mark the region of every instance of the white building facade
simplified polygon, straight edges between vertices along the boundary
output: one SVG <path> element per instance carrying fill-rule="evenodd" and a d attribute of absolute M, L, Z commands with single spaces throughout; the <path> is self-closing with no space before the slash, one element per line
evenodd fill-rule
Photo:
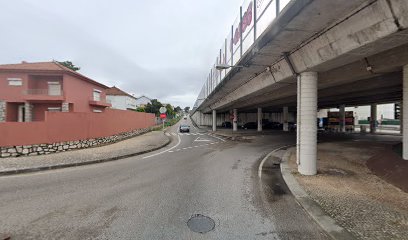
<path fill-rule="evenodd" d="M 116 87 L 111 87 L 107 92 L 106 97 L 108 102 L 112 104 L 111 108 L 115 109 L 124 110 L 136 110 L 137 108 L 137 99 L 129 94 L 121 90 Z"/>

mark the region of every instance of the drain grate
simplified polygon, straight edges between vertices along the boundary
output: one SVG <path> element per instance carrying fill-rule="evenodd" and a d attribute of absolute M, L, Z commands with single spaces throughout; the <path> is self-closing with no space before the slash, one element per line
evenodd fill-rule
<path fill-rule="evenodd" d="M 191 231 L 198 233 L 206 233 L 213 230 L 215 228 L 215 224 L 214 220 L 209 217 L 199 214 L 195 214 L 187 221 L 187 225 Z"/>

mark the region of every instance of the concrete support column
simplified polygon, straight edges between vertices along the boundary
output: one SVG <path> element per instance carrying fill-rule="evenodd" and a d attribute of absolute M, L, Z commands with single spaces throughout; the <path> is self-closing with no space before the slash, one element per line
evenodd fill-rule
<path fill-rule="evenodd" d="M 66 102 L 62 103 L 61 110 L 63 112 L 69 112 L 69 103 L 64 103 Z"/>
<path fill-rule="evenodd" d="M 346 128 L 345 113 L 345 105 L 340 105 L 339 110 L 339 122 L 340 132 L 346 132 Z"/>
<path fill-rule="evenodd" d="M 296 116 L 297 114 L 296 123 L 296 159 L 298 165 L 300 165 L 300 134 L 301 136 L 300 127 L 301 124 L 300 119 L 301 119 L 300 110 L 301 106 L 300 101 L 301 92 L 300 89 L 301 83 L 300 85 L 301 80 L 301 76 L 299 74 L 297 77 L 297 111 Z"/>
<path fill-rule="evenodd" d="M 32 122 L 33 118 L 32 117 L 32 113 L 33 105 L 30 103 L 26 102 L 24 108 L 25 113 L 25 117 L 24 122 Z"/>
<path fill-rule="evenodd" d="M 6 102 L 2 100 L 0 100 L 0 122 L 5 122 L 6 120 Z"/>
<path fill-rule="evenodd" d="M 402 100 L 399 104 L 400 108 L 400 119 L 399 117 L 400 123 L 400 134 L 403 134 L 403 103 Z"/>
<path fill-rule="evenodd" d="M 233 109 L 233 131 L 237 131 L 238 127 L 237 123 L 238 119 L 238 114 L 237 109 Z"/>
<path fill-rule="evenodd" d="M 403 152 L 402 156 L 404 160 L 408 160 L 408 65 L 403 66 L 403 99 L 401 109 L 402 109 L 403 133 Z"/>
<path fill-rule="evenodd" d="M 299 130 L 298 134 L 300 134 L 299 139 L 299 162 L 298 171 L 303 175 L 315 175 L 317 172 L 317 126 L 316 122 L 317 116 L 317 80 L 318 76 L 317 72 L 305 72 L 300 75 L 300 99 L 299 97 L 300 105 L 300 123 Z"/>
<path fill-rule="evenodd" d="M 258 108 L 257 111 L 258 109 L 257 114 L 257 129 L 260 133 L 262 130 L 262 108 Z"/>
<path fill-rule="evenodd" d="M 287 132 L 288 130 L 289 132 L 288 117 L 288 107 L 283 107 L 283 131 Z"/>
<path fill-rule="evenodd" d="M 370 112 L 371 110 L 370 117 L 370 133 L 374 133 L 376 132 L 376 128 L 377 112 L 377 106 L 376 104 L 372 104 L 371 107 Z"/>
<path fill-rule="evenodd" d="M 216 110 L 212 110 L 212 130 L 215 132 L 217 129 L 217 117 L 216 117 L 217 115 Z"/>

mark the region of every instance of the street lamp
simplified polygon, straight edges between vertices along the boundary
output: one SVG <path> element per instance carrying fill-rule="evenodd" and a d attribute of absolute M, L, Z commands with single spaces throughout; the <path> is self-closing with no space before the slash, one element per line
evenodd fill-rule
<path fill-rule="evenodd" d="M 214 67 L 218 70 L 225 70 L 231 68 L 243 68 L 246 66 L 237 65 L 233 66 L 228 64 L 218 64 Z"/>

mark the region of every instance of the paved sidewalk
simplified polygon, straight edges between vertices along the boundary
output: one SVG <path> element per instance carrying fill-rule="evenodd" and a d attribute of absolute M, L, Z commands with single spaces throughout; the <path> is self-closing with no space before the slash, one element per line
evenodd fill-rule
<path fill-rule="evenodd" d="M 112 144 L 98 147 L 71 151 L 46 155 L 11 158 L 0 158 L 0 175 L 7 175 L 19 173 L 30 172 L 76 166 L 114 160 L 137 155 L 156 150 L 165 146 L 170 143 L 170 139 L 161 131 L 154 131 Z"/>
<path fill-rule="evenodd" d="M 408 227 L 408 194 L 400 189 L 388 183 L 371 172 L 366 165 L 368 161 L 390 147 L 384 143 L 378 142 L 354 142 L 346 141 L 342 142 L 323 143 L 318 145 L 318 176 L 301 176 L 297 171 L 295 148 L 290 150 L 289 165 L 292 174 L 300 185 L 313 200 L 342 227 L 343 227 L 353 234 L 357 239 L 407 239 Z"/>

